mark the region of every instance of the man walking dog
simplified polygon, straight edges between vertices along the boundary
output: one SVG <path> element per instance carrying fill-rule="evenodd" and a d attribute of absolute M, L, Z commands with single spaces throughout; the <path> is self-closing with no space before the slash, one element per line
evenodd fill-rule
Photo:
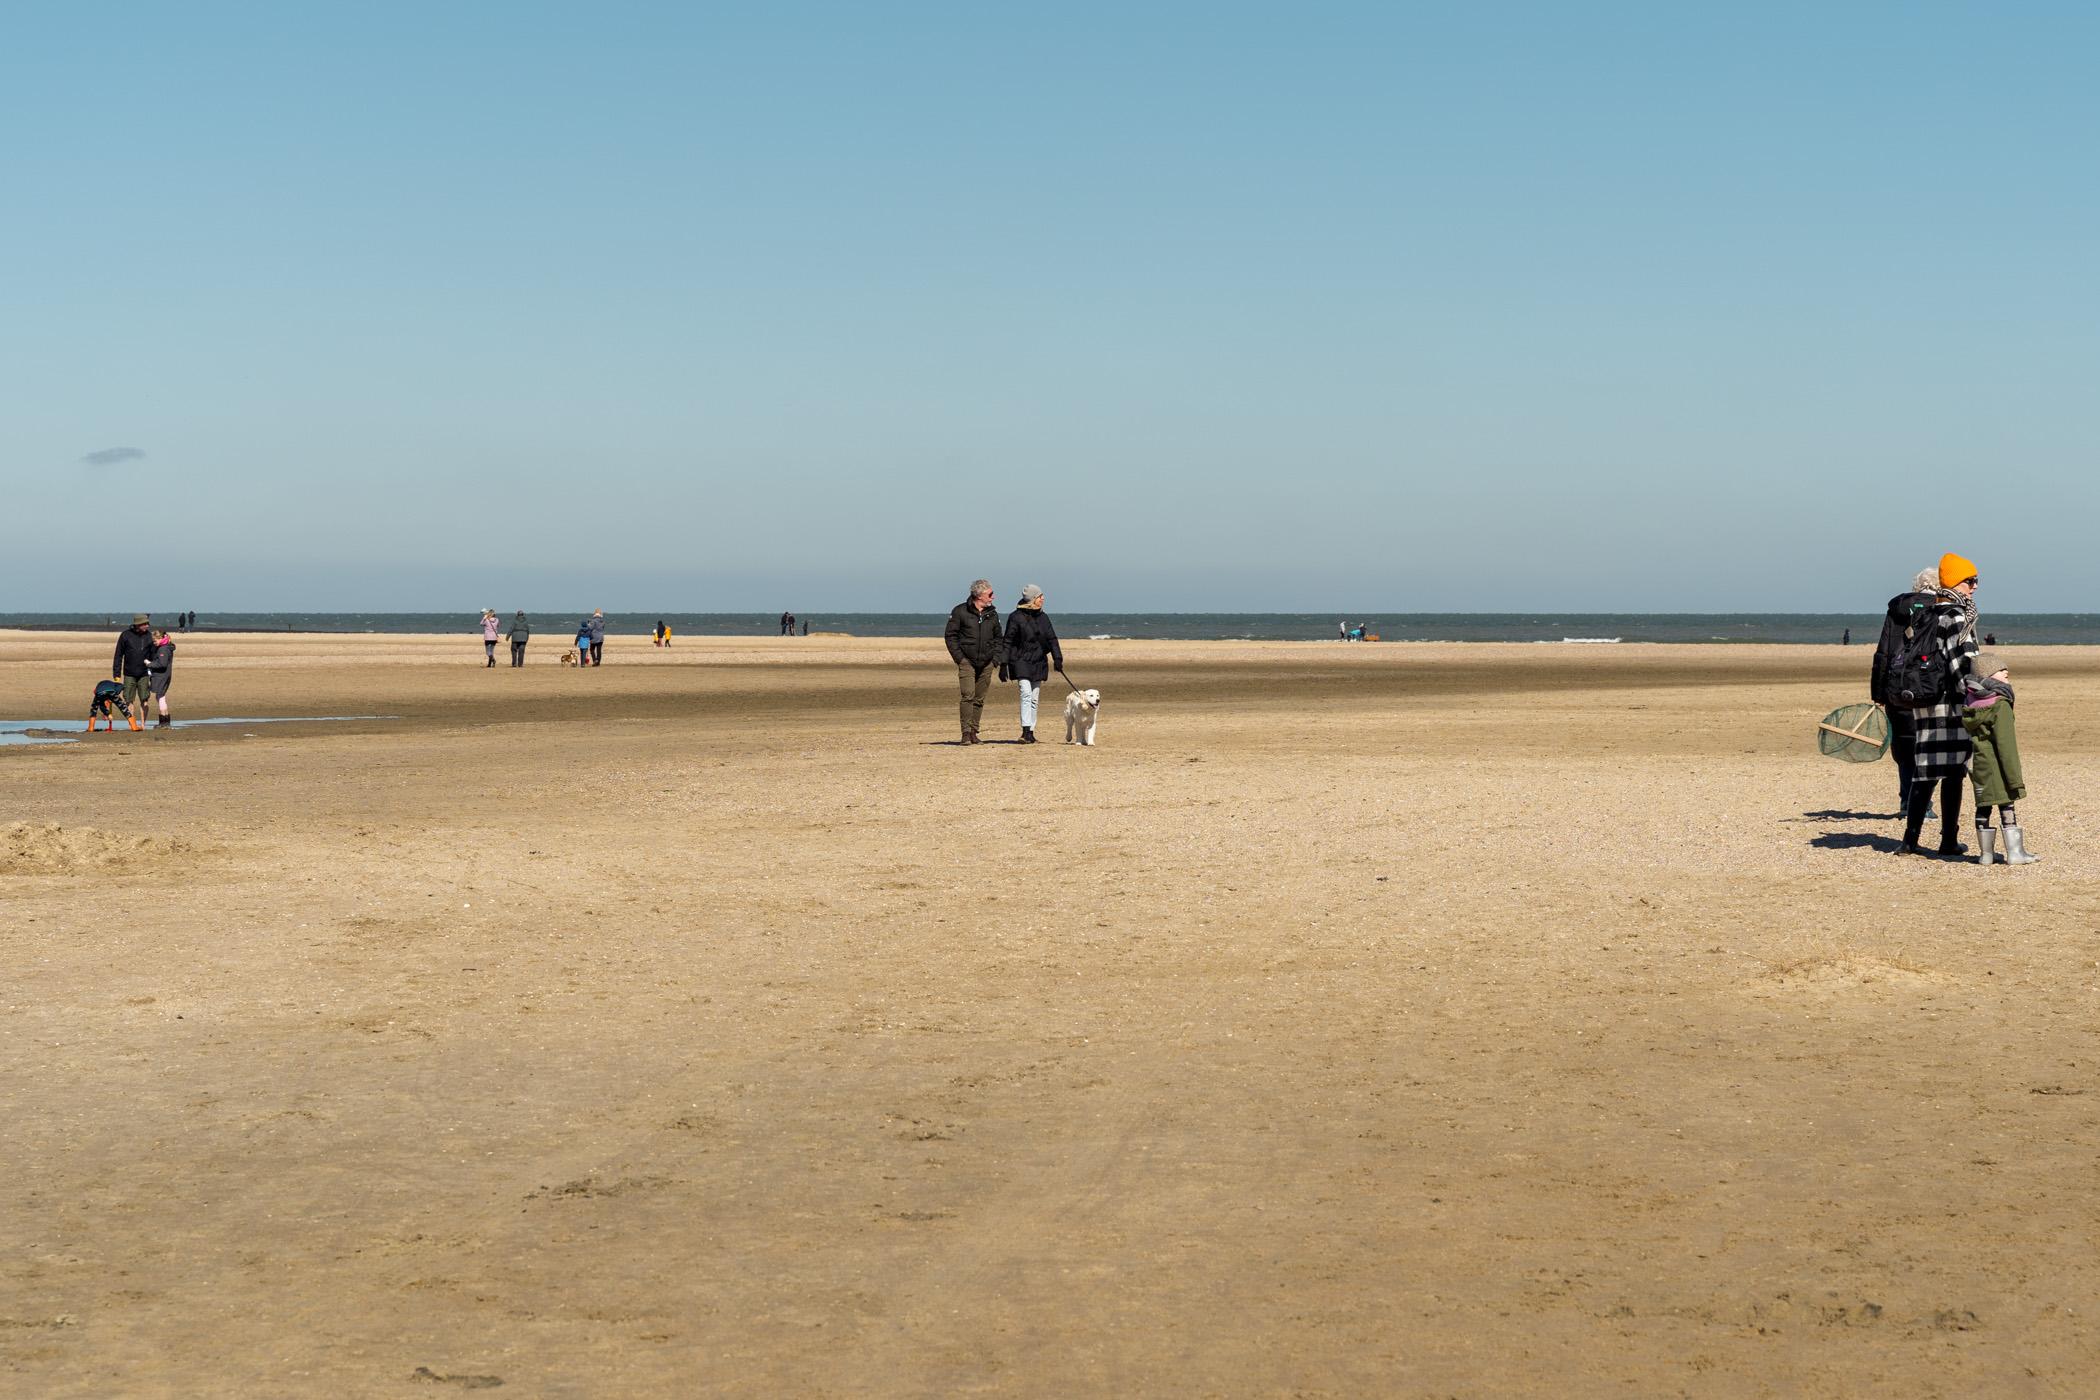
<path fill-rule="evenodd" d="M 1006 649 L 999 616 L 993 604 L 994 592 L 990 581 L 980 578 L 972 583 L 967 600 L 953 608 L 945 629 L 946 648 L 957 667 L 960 704 L 961 744 L 980 744 L 979 731 L 984 703 Z"/>

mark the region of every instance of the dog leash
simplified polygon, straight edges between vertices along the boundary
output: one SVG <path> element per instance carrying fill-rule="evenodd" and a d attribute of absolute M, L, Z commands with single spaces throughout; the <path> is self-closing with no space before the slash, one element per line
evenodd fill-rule
<path fill-rule="evenodd" d="M 1072 693 L 1079 693 L 1083 688 L 1077 686 L 1060 666 L 1056 672 L 1060 678 L 1065 680 Z"/>

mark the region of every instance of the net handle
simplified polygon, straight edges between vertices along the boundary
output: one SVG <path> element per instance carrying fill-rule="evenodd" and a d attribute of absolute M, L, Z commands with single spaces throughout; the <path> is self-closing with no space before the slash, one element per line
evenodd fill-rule
<path fill-rule="evenodd" d="M 1817 729 L 1841 736 L 1845 740 L 1878 745 L 1886 743 L 1886 736 L 1882 739 L 1878 740 L 1866 735 L 1862 731 L 1865 724 L 1869 719 L 1882 712 L 1882 707 L 1877 704 L 1870 707 L 1860 718 L 1856 726 L 1849 730 L 1823 722 L 1818 722 Z"/>

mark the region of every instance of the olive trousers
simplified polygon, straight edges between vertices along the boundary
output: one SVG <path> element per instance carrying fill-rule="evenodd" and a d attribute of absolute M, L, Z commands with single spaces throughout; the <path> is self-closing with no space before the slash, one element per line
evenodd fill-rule
<path fill-rule="evenodd" d="M 960 723 L 965 736 L 979 730 L 985 702 L 997 673 L 997 666 L 990 664 L 981 666 L 965 661 L 957 664 L 960 706 Z"/>

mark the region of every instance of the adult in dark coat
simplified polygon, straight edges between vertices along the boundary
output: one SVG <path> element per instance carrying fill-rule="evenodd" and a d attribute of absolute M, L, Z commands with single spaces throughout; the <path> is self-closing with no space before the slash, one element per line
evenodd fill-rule
<path fill-rule="evenodd" d="M 133 616 L 132 625 L 118 636 L 113 654 L 112 679 L 122 685 L 125 708 L 135 722 L 142 724 L 152 700 L 149 678 L 150 662 L 156 648 L 148 614 L 140 613 Z"/>
<path fill-rule="evenodd" d="M 1035 732 L 1041 687 L 1045 686 L 1052 669 L 1063 670 L 1061 647 L 1052 622 L 1044 611 L 1045 596 L 1038 585 L 1024 585 L 1017 608 L 1010 614 L 1005 633 L 1007 659 L 1003 674 L 1019 683 L 1022 743 L 1037 743 Z"/>
<path fill-rule="evenodd" d="M 1912 788 L 1908 796 L 1901 853 L 1918 853 L 1921 831 L 1937 784 L 1941 824 L 1940 855 L 1957 857 L 1967 850 L 1959 840 L 1960 814 L 1972 743 L 1962 723 L 1968 681 L 1977 652 L 1975 591 L 1980 578 L 1973 562 L 1951 553 L 1943 557 L 1935 573 L 1927 615 L 1931 644 L 1948 673 L 1942 702 L 1909 711 L 1915 727 Z"/>
<path fill-rule="evenodd" d="M 516 610 L 508 634 L 512 667 L 520 667 L 524 666 L 524 657 L 530 634 L 530 626 L 525 613 L 521 610 Z"/>
<path fill-rule="evenodd" d="M 1914 606 L 1925 607 L 1937 588 L 1937 569 L 1930 568 L 1920 571 L 1912 581 L 1911 589 L 1890 599 L 1871 665 L 1870 698 L 1885 708 L 1890 726 L 1890 751 L 1899 779 L 1898 815 L 1906 815 L 1914 777 L 1913 767 L 1916 727 L 1911 711 L 1890 702 L 1885 686 L 1887 668 Z"/>
<path fill-rule="evenodd" d="M 946 647 L 957 668 L 960 702 L 961 744 L 969 745 L 980 743 L 979 733 L 984 702 L 1004 656 L 1005 647 L 991 583 L 983 578 L 972 582 L 967 599 L 952 610 L 944 634 Z"/>

